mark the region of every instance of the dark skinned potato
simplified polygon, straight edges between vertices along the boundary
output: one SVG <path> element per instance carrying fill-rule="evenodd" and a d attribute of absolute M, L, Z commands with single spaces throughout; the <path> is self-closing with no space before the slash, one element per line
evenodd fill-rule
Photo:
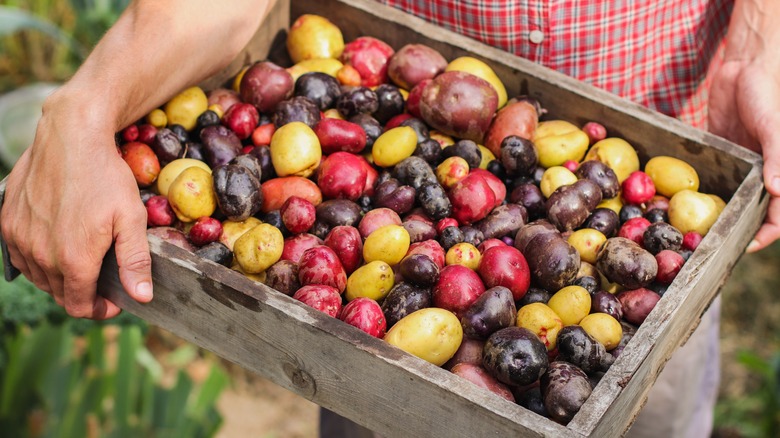
<path fill-rule="evenodd" d="M 658 268 L 657 262 L 654 256 L 630 239 L 619 237 L 614 237 L 607 240 L 599 252 L 596 265 L 599 271 L 611 282 L 616 283 L 628 289 L 635 289 L 647 286 L 655 279 Z"/>
<path fill-rule="evenodd" d="M 541 388 L 544 405 L 551 419 L 561 424 L 567 424 L 579 410 L 590 395 L 592 391 L 591 385 L 586 374 L 581 369 L 567 362 L 557 361 L 551 363 L 549 369 L 541 379 Z"/>
<path fill-rule="evenodd" d="M 565 240 L 558 233 L 541 233 L 531 240 L 526 247 L 524 254 L 530 269 L 533 283 L 549 291 L 557 291 L 570 284 L 575 280 L 581 262 L 579 253 Z"/>
<path fill-rule="evenodd" d="M 420 110 L 422 118 L 432 127 L 446 134 L 480 143 L 488 129 L 498 104 L 498 97 L 496 91 L 490 83 L 483 79 L 471 74 L 459 71 L 448 71 L 437 76 L 423 89 L 420 101 Z"/>

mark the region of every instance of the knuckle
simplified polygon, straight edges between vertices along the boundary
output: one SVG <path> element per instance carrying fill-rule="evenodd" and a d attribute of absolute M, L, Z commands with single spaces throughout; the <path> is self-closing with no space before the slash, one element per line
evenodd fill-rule
<path fill-rule="evenodd" d="M 128 269 L 129 270 L 139 272 L 147 271 L 151 269 L 151 257 L 149 253 L 144 251 L 137 251 L 124 256 L 123 260 L 118 261 L 120 268 Z"/>

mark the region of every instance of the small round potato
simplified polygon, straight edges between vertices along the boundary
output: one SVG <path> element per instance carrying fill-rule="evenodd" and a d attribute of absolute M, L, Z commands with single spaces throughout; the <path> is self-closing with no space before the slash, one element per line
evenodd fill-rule
<path fill-rule="evenodd" d="M 608 314 L 604 313 L 593 313 L 582 319 L 579 324 L 588 334 L 603 345 L 609 351 L 617 347 L 622 337 L 622 326 L 615 318 Z"/>
<path fill-rule="evenodd" d="M 280 230 L 272 225 L 268 224 L 260 224 L 245 233 L 234 242 L 234 255 L 243 272 L 251 274 L 256 274 L 264 271 L 280 259 L 284 248 L 284 239 Z"/>
<path fill-rule="evenodd" d="M 519 327 L 525 328 L 536 334 L 549 351 L 553 350 L 557 344 L 557 336 L 559 332 L 563 327 L 563 323 L 560 317 L 548 306 L 542 303 L 536 302 L 524 306 L 519 309 L 517 314 L 516 325 Z"/>
<path fill-rule="evenodd" d="M 575 174 L 568 169 L 562 166 L 554 166 L 547 169 L 543 174 L 540 183 L 540 188 L 545 198 L 549 198 L 555 190 L 562 186 L 568 185 L 572 184 L 578 180 Z"/>
<path fill-rule="evenodd" d="M 591 307 L 591 297 L 587 290 L 581 286 L 571 285 L 561 289 L 552 296 L 547 304 L 560 318 L 564 326 L 574 325 L 577 324 L 590 313 Z"/>
<path fill-rule="evenodd" d="M 450 311 L 433 307 L 419 310 L 412 313 L 399 320 L 386 334 L 384 338 L 388 343 L 435 365 L 441 366 L 455 355 L 463 339 L 463 332 L 460 320 Z"/>
<path fill-rule="evenodd" d="M 721 205 L 711 196 L 690 190 L 681 190 L 670 199 L 668 212 L 670 224 L 679 230 L 683 234 L 693 231 L 705 236 L 718 217 L 721 210 Z"/>
<path fill-rule="evenodd" d="M 365 240 L 363 248 L 363 257 L 366 263 L 377 260 L 381 260 L 392 266 L 400 262 L 406 254 L 410 245 L 410 237 L 408 232 L 400 225 L 385 225 L 372 232 Z"/>
<path fill-rule="evenodd" d="M 600 141 L 594 144 L 588 152 L 584 159 L 585 161 L 595 159 L 600 161 L 612 168 L 621 184 L 632 172 L 639 170 L 640 165 L 638 155 L 634 148 L 629 143 L 622 139 L 612 137 Z"/>
<path fill-rule="evenodd" d="M 687 163 L 677 158 L 666 156 L 658 156 L 650 159 L 645 166 L 645 172 L 652 180 L 655 186 L 657 193 L 670 198 L 676 193 L 682 190 L 688 190 L 697 191 L 699 187 L 699 178 L 695 169 Z"/>
<path fill-rule="evenodd" d="M 392 268 L 386 263 L 380 260 L 376 260 L 362 266 L 353 272 L 348 278 L 345 295 L 347 300 L 351 301 L 357 298 L 364 297 L 377 301 L 381 301 L 390 291 L 394 284 L 394 274 Z"/>

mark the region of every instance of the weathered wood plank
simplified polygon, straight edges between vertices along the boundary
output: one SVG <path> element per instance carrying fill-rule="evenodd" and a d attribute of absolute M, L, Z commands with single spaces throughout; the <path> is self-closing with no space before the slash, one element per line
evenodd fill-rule
<path fill-rule="evenodd" d="M 423 361 L 261 284 L 158 239 L 150 235 L 155 281 L 155 299 L 149 304 L 136 303 L 124 293 L 118 279 L 115 259 L 107 257 L 99 282 L 101 292 L 124 309 L 193 343 L 209 350 L 294 392 L 388 437 L 429 436 L 456 437 L 492 436 L 579 436 L 565 428 L 502 399 L 440 368 Z"/>
<path fill-rule="evenodd" d="M 593 120 L 603 123 L 611 134 L 626 139 L 639 150 L 642 159 L 661 154 L 679 157 L 698 169 L 704 190 L 731 200 L 720 218 L 623 354 L 602 380 L 578 415 L 565 427 L 518 407 L 445 371 L 409 355 L 241 275 L 151 237 L 156 298 L 151 304 L 140 305 L 123 293 L 118 282 L 115 258 L 108 257 L 101 272 L 100 289 L 126 310 L 265 377 L 286 388 L 386 436 L 610 436 L 627 429 L 646 398 L 647 392 L 675 348 L 688 337 L 762 220 L 769 199 L 761 190 L 760 157 L 743 148 L 553 71 L 435 26 L 371 0 L 346 0 L 298 1 L 280 0 L 245 51 L 230 66 L 202 85 L 208 89 L 221 85 L 247 63 L 267 57 L 284 62 L 284 30 L 301 12 L 325 15 L 341 27 L 347 40 L 366 34 L 383 39 L 397 49 L 408 43 L 425 43 L 438 50 L 448 59 L 471 54 L 489 63 L 506 84 L 510 95 L 528 94 L 539 99 L 552 116 L 578 123 Z"/>

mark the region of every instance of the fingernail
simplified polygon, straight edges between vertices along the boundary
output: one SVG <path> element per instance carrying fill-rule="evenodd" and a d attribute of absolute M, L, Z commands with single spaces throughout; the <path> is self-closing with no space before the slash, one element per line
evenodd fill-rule
<path fill-rule="evenodd" d="M 151 282 L 144 281 L 137 284 L 135 291 L 136 298 L 141 300 L 148 301 L 152 299 L 153 295 L 153 291 Z"/>
<path fill-rule="evenodd" d="M 758 250 L 758 249 L 760 245 L 758 241 L 756 240 L 752 240 L 749 244 L 746 249 L 746 253 L 751 253 Z"/>

